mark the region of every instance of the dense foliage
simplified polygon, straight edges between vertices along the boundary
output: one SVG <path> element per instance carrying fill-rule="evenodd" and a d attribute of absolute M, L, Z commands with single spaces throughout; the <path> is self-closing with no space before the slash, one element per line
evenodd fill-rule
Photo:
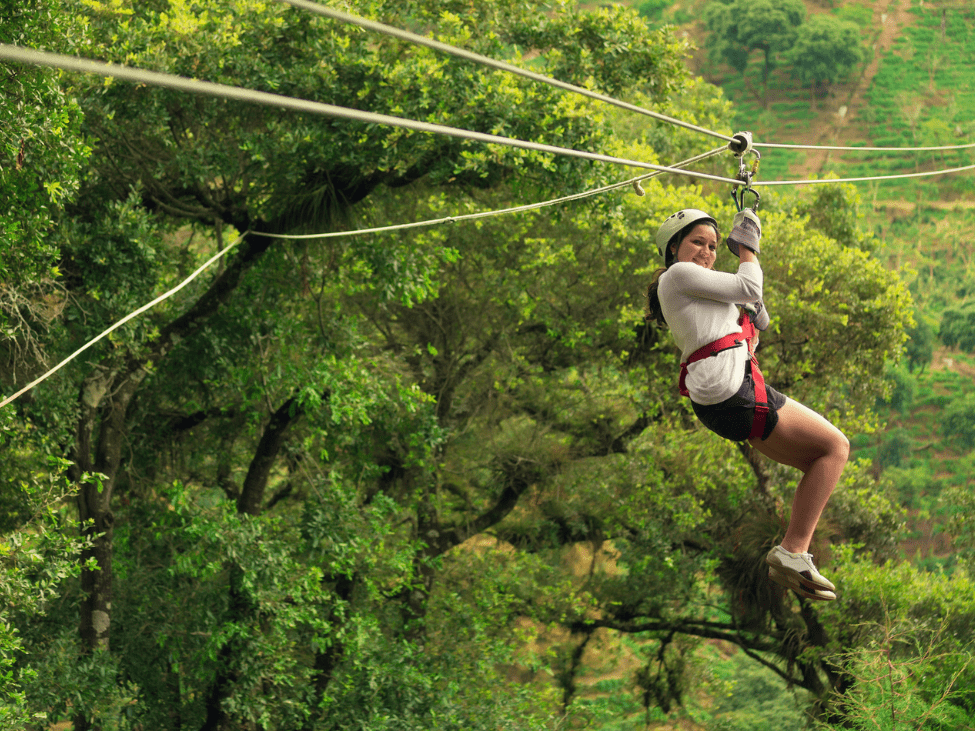
<path fill-rule="evenodd" d="M 0 646 L 10 728 L 71 718 L 76 728 L 231 729 L 530 729 L 604 719 L 578 686 L 592 646 L 629 667 L 624 693 L 646 714 L 676 712 L 701 676 L 699 639 L 724 640 L 764 670 L 803 691 L 802 704 L 822 723 L 847 723 L 886 701 L 859 681 L 873 679 L 880 647 L 924 671 L 908 710 L 949 722 L 971 711 L 969 654 L 970 588 L 964 576 L 930 578 L 896 562 L 901 513 L 867 464 L 851 464 L 825 518 L 818 546 L 847 594 L 833 607 L 810 606 L 768 584 L 761 559 L 783 530 L 796 475 L 702 430 L 673 388 L 678 356 L 668 335 L 642 321 L 642 293 L 656 264 L 652 232 L 676 207 L 707 207 L 726 226 L 733 213 L 725 192 L 660 180 L 563 206 L 406 231 L 296 241 L 263 235 L 330 232 L 498 209 L 622 180 L 626 173 L 572 160 L 189 96 L 165 90 L 4 66 L 10 77 L 49 96 L 45 120 L 65 117 L 46 168 L 65 194 L 43 201 L 38 184 L 11 176 L 21 149 L 5 136 L 2 183 L 33 206 L 3 262 L 3 286 L 34 308 L 46 301 L 34 285 L 51 277 L 61 293 L 51 328 L 30 330 L 40 352 L 68 351 L 180 280 L 238 234 L 243 241 L 204 277 L 118 332 L 2 414 L 5 608 Z M 703 152 L 709 141 L 560 92 L 274 3 L 84 1 L 70 7 L 77 24 L 46 41 L 61 51 L 252 88 L 503 135 L 663 162 Z M 890 379 L 878 363 L 898 360 L 912 321 L 912 302 L 902 278 L 881 265 L 858 224 L 858 197 L 850 188 L 834 187 L 806 195 L 763 199 L 764 265 L 773 327 L 763 335 L 761 357 L 770 382 L 828 415 L 851 435 L 871 433 Z M 729 111 L 718 90 L 688 76 L 673 29 L 651 30 L 634 11 L 491 0 L 476 6 L 439 0 L 394 3 L 362 0 L 352 10 L 728 132 Z M 27 379 L 16 358 L 27 334 L 4 332 L 2 386 L 9 393 Z"/>

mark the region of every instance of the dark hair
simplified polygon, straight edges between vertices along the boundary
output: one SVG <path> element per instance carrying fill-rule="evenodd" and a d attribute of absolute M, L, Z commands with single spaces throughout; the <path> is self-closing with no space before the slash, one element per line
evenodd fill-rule
<path fill-rule="evenodd" d="M 652 280 L 645 293 L 646 301 L 644 319 L 649 324 L 654 323 L 662 327 L 667 326 L 660 304 L 658 292 L 659 279 L 676 260 L 676 251 L 671 253 L 671 247 L 680 244 L 691 232 L 698 225 L 709 225 L 714 231 L 720 241 L 720 233 L 716 225 L 709 220 L 699 220 L 691 223 L 679 230 L 668 242 L 664 252 L 665 267 L 657 269 L 652 276 Z"/>

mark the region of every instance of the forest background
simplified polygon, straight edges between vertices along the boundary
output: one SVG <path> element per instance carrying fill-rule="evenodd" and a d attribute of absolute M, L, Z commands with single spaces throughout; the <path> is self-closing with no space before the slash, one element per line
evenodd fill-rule
<path fill-rule="evenodd" d="M 635 729 L 974 728 L 971 449 L 975 445 L 974 346 L 971 172 L 902 181 L 762 189 L 763 261 L 772 327 L 762 336 L 762 369 L 780 389 L 829 415 L 851 437 L 855 456 L 827 510 L 813 552 L 840 589 L 836 603 L 811 605 L 767 582 L 761 557 L 783 532 L 797 475 L 702 430 L 674 389 L 678 358 L 668 334 L 644 326 L 641 295 L 657 263 L 652 233 L 678 207 L 708 208 L 727 226 L 734 210 L 726 186 L 667 176 L 552 208 L 388 233 L 298 240 L 271 236 L 343 231 L 496 210 L 623 181 L 641 171 L 4 63 L 0 112 L 0 383 L 9 395 L 122 317 L 176 284 L 243 233 L 242 241 L 188 287 L 119 330 L 1 412 L 0 727 L 15 729 Z M 562 3 L 356 0 L 347 9 L 726 133 L 750 129 L 757 141 L 895 147 L 968 143 L 975 137 L 974 12 L 965 2 L 650 2 L 602 6 Z M 452 126 L 667 165 L 716 147 L 705 136 L 273 2 L 0 1 L 0 41 Z M 763 150 L 760 180 L 921 172 L 971 164 L 969 152 L 888 153 Z M 726 152 L 700 168 L 727 177 L 738 163 Z"/>

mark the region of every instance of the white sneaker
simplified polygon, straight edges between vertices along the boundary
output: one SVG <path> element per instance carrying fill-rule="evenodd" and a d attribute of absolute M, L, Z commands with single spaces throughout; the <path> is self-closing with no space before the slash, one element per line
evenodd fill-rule
<path fill-rule="evenodd" d="M 769 578 L 780 585 L 794 591 L 801 597 L 812 600 L 823 601 L 831 601 L 836 599 L 836 595 L 830 591 L 819 589 L 813 589 L 805 586 L 788 574 L 783 573 L 777 569 L 769 567 Z"/>
<path fill-rule="evenodd" d="M 773 548 L 766 557 L 767 564 L 779 573 L 785 575 L 790 582 L 797 582 L 810 589 L 831 592 L 835 591 L 835 586 L 820 574 L 812 560 L 812 555 L 808 553 L 792 553 L 787 551 L 780 545 Z"/>

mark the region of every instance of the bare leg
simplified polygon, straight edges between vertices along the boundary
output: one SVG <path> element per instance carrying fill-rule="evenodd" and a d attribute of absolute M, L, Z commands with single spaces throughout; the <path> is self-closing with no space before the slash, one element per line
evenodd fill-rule
<path fill-rule="evenodd" d="M 820 517 L 830 496 L 839 480 L 849 455 L 849 443 L 844 434 L 822 416 L 792 399 L 788 399 L 784 407 L 779 410 L 779 422 L 766 440 L 754 439 L 748 441 L 758 451 L 776 462 L 797 468 L 804 473 L 797 486 L 789 525 L 781 546 L 794 554 L 807 552 Z"/>

